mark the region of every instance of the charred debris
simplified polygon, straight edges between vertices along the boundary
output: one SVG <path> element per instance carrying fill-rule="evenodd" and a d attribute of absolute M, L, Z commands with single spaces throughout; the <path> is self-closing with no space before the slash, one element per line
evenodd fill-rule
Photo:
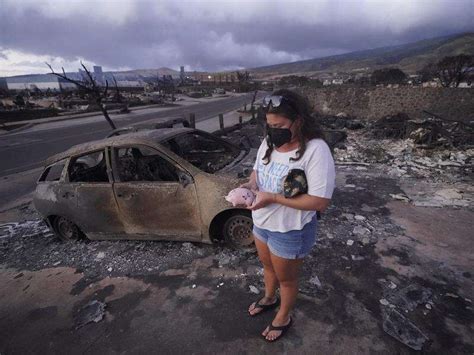
<path fill-rule="evenodd" d="M 452 181 L 456 178 L 467 179 L 472 172 L 472 158 L 474 151 L 474 123 L 466 120 L 450 120 L 424 110 L 424 117 L 410 117 L 404 113 L 400 113 L 383 117 L 373 122 L 370 122 L 347 116 L 342 113 L 335 116 L 320 116 L 319 121 L 326 130 L 327 139 L 333 149 L 338 164 L 356 165 L 385 164 L 391 167 L 391 172 L 396 176 L 431 177 L 440 179 L 444 181 Z"/>

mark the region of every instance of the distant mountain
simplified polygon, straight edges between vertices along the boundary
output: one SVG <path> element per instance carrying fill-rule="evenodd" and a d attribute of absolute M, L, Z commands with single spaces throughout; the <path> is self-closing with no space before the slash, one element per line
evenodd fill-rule
<path fill-rule="evenodd" d="M 248 71 L 259 77 L 266 77 L 293 74 L 300 75 L 315 75 L 328 72 L 343 72 L 352 73 L 365 71 L 370 72 L 378 68 L 390 66 L 397 67 L 410 74 L 414 73 L 425 65 L 431 62 L 436 62 L 445 56 L 457 55 L 462 53 L 467 54 L 474 54 L 474 33 L 466 33 L 429 39 L 401 45 L 358 51 L 345 54 L 294 62 L 248 69 Z"/>

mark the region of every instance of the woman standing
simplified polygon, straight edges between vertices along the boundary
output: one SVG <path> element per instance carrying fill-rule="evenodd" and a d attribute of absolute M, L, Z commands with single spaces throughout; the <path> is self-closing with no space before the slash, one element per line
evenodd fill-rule
<path fill-rule="evenodd" d="M 298 277 L 303 258 L 308 255 L 315 241 L 317 229 L 316 211 L 322 211 L 328 206 L 334 189 L 335 179 L 334 163 L 329 147 L 322 138 L 322 132 L 312 116 L 309 104 L 305 98 L 289 90 L 279 90 L 264 98 L 263 104 L 266 108 L 267 136 L 260 145 L 250 181 L 242 186 L 257 192 L 256 200 L 251 207 L 254 226 L 253 233 L 259 257 L 264 269 L 265 297 L 251 304 L 248 310 L 252 317 L 281 305 L 273 320 L 262 334 L 267 341 L 274 341 L 283 336 L 292 324 L 291 311 L 295 303 L 298 291 Z M 282 196 L 284 179 L 292 169 L 303 169 L 307 184 L 307 191 L 290 198 Z M 276 292 L 279 285 L 281 300 L 277 299 Z"/>

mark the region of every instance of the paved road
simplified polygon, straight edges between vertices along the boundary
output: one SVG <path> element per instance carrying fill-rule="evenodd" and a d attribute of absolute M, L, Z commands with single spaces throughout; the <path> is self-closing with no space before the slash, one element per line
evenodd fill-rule
<path fill-rule="evenodd" d="M 102 116 L 97 116 L 52 124 L 44 124 L 27 131 L 0 137 L 0 177 L 40 167 L 43 160 L 52 155 L 80 143 L 105 137 L 110 128 Z M 221 113 L 237 109 L 250 102 L 252 95 L 247 95 L 230 97 L 210 102 L 206 102 L 190 105 L 170 108 L 165 110 L 161 108 L 135 111 L 126 115 L 112 115 L 112 118 L 118 127 L 128 126 L 132 124 L 156 118 L 163 118 L 180 116 L 184 113 L 195 112 L 197 121 L 202 121 L 214 117 Z"/>

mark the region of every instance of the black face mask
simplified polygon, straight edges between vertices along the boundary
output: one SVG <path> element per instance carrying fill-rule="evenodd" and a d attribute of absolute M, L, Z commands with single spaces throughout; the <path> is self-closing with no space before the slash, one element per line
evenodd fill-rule
<path fill-rule="evenodd" d="M 271 144 L 278 148 L 279 147 L 291 141 L 292 135 L 292 131 L 288 128 L 274 128 L 268 127 L 267 132 L 268 130 L 268 136 Z M 294 121 L 290 124 L 290 129 L 292 125 Z"/>

